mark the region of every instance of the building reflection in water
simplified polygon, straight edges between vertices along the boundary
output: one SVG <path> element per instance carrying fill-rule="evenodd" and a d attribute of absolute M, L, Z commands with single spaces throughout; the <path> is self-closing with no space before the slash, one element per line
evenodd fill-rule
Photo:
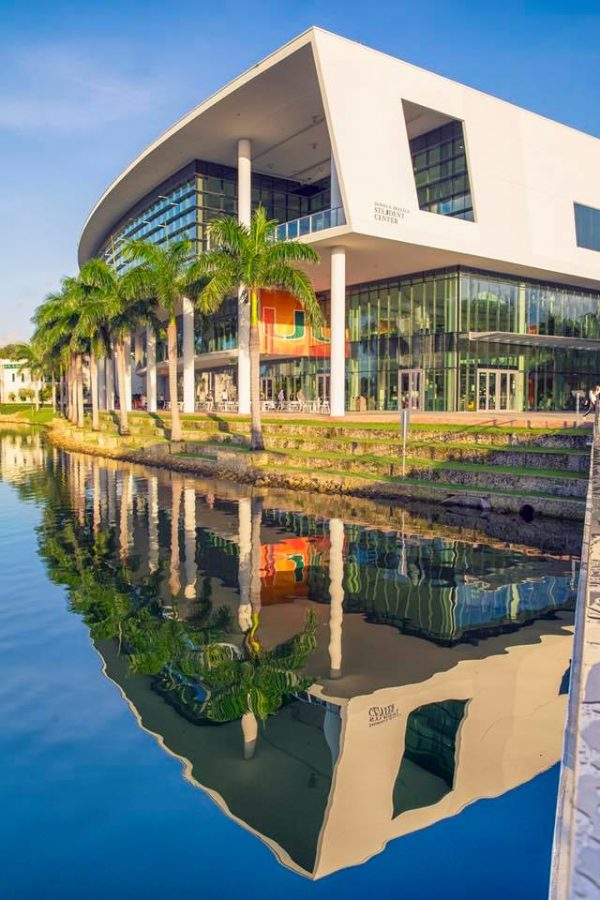
<path fill-rule="evenodd" d="M 54 579 L 69 585 L 73 609 L 83 615 L 109 677 L 117 684 L 140 724 L 183 762 L 186 778 L 273 849 L 282 863 L 313 879 L 371 858 L 391 840 L 456 814 L 479 798 L 495 798 L 550 767 L 559 759 L 565 708 L 564 681 L 570 658 L 577 561 L 482 540 L 466 541 L 448 526 L 436 529 L 403 513 L 398 529 L 297 512 L 294 498 L 259 496 L 239 487 L 45 450 L 39 438 L 13 435 L 1 441 L 0 475 L 31 491 L 35 482 L 43 510 L 39 549 Z"/>

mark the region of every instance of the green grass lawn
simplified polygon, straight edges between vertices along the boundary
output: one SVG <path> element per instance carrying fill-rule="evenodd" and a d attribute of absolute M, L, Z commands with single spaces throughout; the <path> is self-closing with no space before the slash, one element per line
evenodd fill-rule
<path fill-rule="evenodd" d="M 55 415 L 50 407 L 45 407 L 36 412 L 30 404 L 9 403 L 7 404 L 0 404 L 0 415 L 16 416 L 24 421 L 33 424 L 45 424 L 52 420 Z"/>
<path fill-rule="evenodd" d="M 548 434 L 585 434 L 582 428 L 540 427 L 513 426 L 509 424 L 505 426 L 493 426 L 481 424 L 427 423 L 419 423 L 411 426 L 410 432 L 465 434 L 528 434 L 538 436 Z M 308 427 L 318 429 L 331 429 L 385 432 L 395 434 L 400 433 L 400 421 L 393 422 L 328 420 L 324 418 L 283 418 L 266 414 L 263 418 L 263 425 L 267 430 L 269 426 L 288 427 Z M 221 421 L 232 425 L 250 423 L 250 417 L 216 412 L 210 415 L 200 413 L 181 415 L 182 423 L 189 424 L 210 421 L 217 422 Z M 137 418 L 149 417 L 170 422 L 170 412 L 162 410 L 152 414 L 139 410 L 130 412 L 130 417 Z"/>

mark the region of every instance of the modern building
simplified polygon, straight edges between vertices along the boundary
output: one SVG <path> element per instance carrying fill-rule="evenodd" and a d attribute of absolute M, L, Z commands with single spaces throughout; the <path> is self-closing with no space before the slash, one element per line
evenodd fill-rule
<path fill-rule="evenodd" d="M 79 247 L 79 262 L 101 254 L 122 266 L 122 240 L 138 236 L 161 243 L 179 236 L 190 239 L 199 253 L 207 246 L 207 226 L 214 217 L 231 213 L 245 223 L 259 203 L 279 222 L 280 236 L 305 240 L 319 251 L 322 263 L 311 272 L 327 324 L 314 334 L 296 302 L 276 291 L 261 296 L 262 392 L 267 404 L 283 389 L 288 402 L 302 389 L 308 404 L 339 417 L 347 410 L 396 410 L 401 404 L 424 410 L 560 410 L 575 406 L 576 391 L 586 391 L 600 376 L 600 140 L 318 28 L 311 28 L 214 94 L 147 147 L 104 193 L 84 225 Z M 248 315 L 233 297 L 217 316 L 201 317 L 185 299 L 179 318 L 182 405 L 187 413 L 199 407 L 209 387 L 219 400 L 224 390 L 243 414 L 249 411 Z M 135 335 L 133 357 L 152 411 L 161 395 L 167 398 L 165 347 L 151 332 Z"/>

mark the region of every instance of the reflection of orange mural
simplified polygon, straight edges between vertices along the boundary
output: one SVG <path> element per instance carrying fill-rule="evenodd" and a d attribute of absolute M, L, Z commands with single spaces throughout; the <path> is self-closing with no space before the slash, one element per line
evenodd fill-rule
<path fill-rule="evenodd" d="M 284 540 L 276 544 L 265 544 L 261 546 L 261 602 L 265 605 L 288 601 L 301 597 L 306 597 L 308 592 L 307 578 L 308 570 L 315 556 L 327 552 L 328 544 L 327 539 L 316 537 L 297 537 Z"/>
<path fill-rule="evenodd" d="M 261 294 L 260 328 L 261 350 L 263 354 L 298 357 L 307 356 L 328 357 L 330 352 L 330 328 L 324 326 L 314 331 L 311 326 L 307 325 L 305 313 L 300 304 L 286 292 L 265 290 Z"/>

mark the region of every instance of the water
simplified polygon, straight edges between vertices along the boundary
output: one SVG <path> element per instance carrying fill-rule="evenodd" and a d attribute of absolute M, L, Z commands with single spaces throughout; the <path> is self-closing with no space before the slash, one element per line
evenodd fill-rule
<path fill-rule="evenodd" d="M 241 487 L 58 452 L 32 432 L 0 435 L 0 721 L 0 896 L 8 898 L 158 898 L 184 891 L 186 897 L 322 897 L 533 898 L 546 896 L 571 643 L 580 528 L 491 517 L 472 520 L 435 510 L 426 518 L 408 510 L 354 500 L 253 494 Z M 542 550 L 505 542 L 519 534 Z"/>

